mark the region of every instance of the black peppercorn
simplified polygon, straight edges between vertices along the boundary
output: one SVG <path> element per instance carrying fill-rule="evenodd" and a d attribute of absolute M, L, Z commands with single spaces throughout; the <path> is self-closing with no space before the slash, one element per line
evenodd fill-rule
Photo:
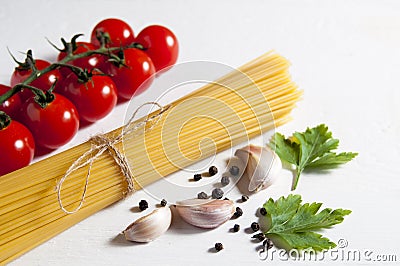
<path fill-rule="evenodd" d="M 146 200 L 141 200 L 139 203 L 139 209 L 142 211 L 148 208 L 148 204 Z"/>
<path fill-rule="evenodd" d="M 267 215 L 267 212 L 265 208 L 260 208 L 260 214 L 263 216 Z"/>
<path fill-rule="evenodd" d="M 229 171 L 233 176 L 237 176 L 239 173 L 239 168 L 236 166 L 232 166 L 229 170 Z"/>
<path fill-rule="evenodd" d="M 223 176 L 221 179 L 221 184 L 224 186 L 228 185 L 230 182 L 229 177 L 227 176 Z"/>
<path fill-rule="evenodd" d="M 165 207 L 167 205 L 167 201 L 164 199 L 162 199 L 160 203 L 162 207 Z"/>
<path fill-rule="evenodd" d="M 266 238 L 263 243 L 264 249 L 267 250 L 271 249 L 273 247 L 273 243 L 271 239 L 267 238 Z"/>
<path fill-rule="evenodd" d="M 221 251 L 223 248 L 223 247 L 222 243 L 215 243 L 215 248 L 217 252 Z"/>
<path fill-rule="evenodd" d="M 213 176 L 218 173 L 218 170 L 216 166 L 212 166 L 209 168 L 209 172 L 210 176 Z"/>
<path fill-rule="evenodd" d="M 241 200 L 242 198 L 242 202 L 246 202 L 249 198 L 250 197 L 246 195 L 242 195 Z"/>
<path fill-rule="evenodd" d="M 255 232 L 259 230 L 260 228 L 259 224 L 257 222 L 253 222 L 251 225 L 251 229 Z"/>
<path fill-rule="evenodd" d="M 259 233 L 254 235 L 253 234 L 252 238 L 257 239 L 260 241 L 263 241 L 265 239 L 265 235 L 263 233 Z"/>
<path fill-rule="evenodd" d="M 240 225 L 239 224 L 235 224 L 233 228 L 234 233 L 235 232 L 238 232 L 240 229 Z"/>
<path fill-rule="evenodd" d="M 240 207 L 236 207 L 236 210 L 234 214 L 233 215 L 234 218 L 237 218 L 243 215 L 243 211 Z"/>
<path fill-rule="evenodd" d="M 215 199 L 220 199 L 222 198 L 224 194 L 223 190 L 219 188 L 215 188 L 214 190 L 213 188 L 212 194 L 212 198 Z"/>
<path fill-rule="evenodd" d="M 199 192 L 197 196 L 198 198 L 199 199 L 207 199 L 208 197 L 208 195 L 204 192 L 200 192 L 200 194 Z"/>
<path fill-rule="evenodd" d="M 198 181 L 202 179 L 202 178 L 201 174 L 195 174 L 193 179 L 195 180 L 193 181 Z"/>

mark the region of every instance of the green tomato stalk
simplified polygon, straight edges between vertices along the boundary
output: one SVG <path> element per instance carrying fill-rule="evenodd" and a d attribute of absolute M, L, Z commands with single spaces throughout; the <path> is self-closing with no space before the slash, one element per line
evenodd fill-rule
<path fill-rule="evenodd" d="M 78 34 L 72 37 L 71 41 L 67 42 L 62 38 L 61 38 L 64 48 L 60 49 L 50 42 L 51 45 L 61 52 L 66 52 L 67 56 L 58 62 L 51 65 L 41 70 L 38 70 L 35 65 L 35 61 L 32 55 L 32 51 L 28 50 L 25 62 L 18 62 L 13 55 L 11 55 L 15 62 L 17 62 L 20 68 L 32 71 L 31 75 L 21 83 L 16 85 L 4 94 L 0 96 L 0 104 L 1 104 L 14 95 L 24 89 L 29 89 L 34 93 L 36 102 L 43 108 L 54 99 L 54 95 L 52 94 L 55 84 L 46 93 L 38 88 L 28 85 L 33 81 L 44 74 L 62 67 L 68 67 L 77 75 L 80 80 L 88 81 L 93 73 L 67 63 L 77 59 L 91 56 L 97 54 L 107 56 L 109 61 L 120 66 L 124 66 L 123 50 L 130 48 L 145 50 L 145 49 L 140 43 L 133 43 L 125 47 L 105 47 L 109 39 L 107 33 L 103 33 L 98 36 L 101 45 L 99 49 L 87 51 L 79 54 L 73 54 L 77 47 L 76 41 L 78 37 L 82 36 L 82 34 Z M 117 54 L 112 53 L 115 51 L 120 51 L 122 52 Z"/>

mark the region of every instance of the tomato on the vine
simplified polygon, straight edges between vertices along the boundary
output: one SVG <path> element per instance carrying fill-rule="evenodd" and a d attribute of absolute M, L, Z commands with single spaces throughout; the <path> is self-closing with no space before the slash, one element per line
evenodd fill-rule
<path fill-rule="evenodd" d="M 40 76 L 30 83 L 30 85 L 38 88 L 43 91 L 47 91 L 57 80 L 60 80 L 61 76 L 60 72 L 57 70 L 53 70 L 49 72 Z M 21 83 L 27 79 L 31 75 L 32 71 L 31 69 L 25 69 L 18 67 L 16 67 L 11 77 L 10 84 L 12 87 L 19 83 Z M 37 59 L 35 60 L 35 65 L 38 70 L 42 70 L 46 68 L 51 65 L 48 61 Z M 24 103 L 25 99 L 32 98 L 35 95 L 28 89 L 24 89 L 20 94 L 21 99 Z"/>
<path fill-rule="evenodd" d="M 130 48 L 123 51 L 123 65 L 116 65 L 110 62 L 106 64 L 104 68 L 106 73 L 110 75 L 115 83 L 117 87 L 118 96 L 123 100 L 128 100 L 134 95 L 140 94 L 144 91 L 150 86 L 154 79 L 155 69 L 151 59 L 147 54 L 140 50 L 135 48 Z"/>
<path fill-rule="evenodd" d="M 0 130 L 0 176 L 11 172 L 23 167 L 27 166 L 32 161 L 34 154 L 35 146 L 34 139 L 30 131 L 23 125 L 17 121 L 11 120 L 10 124 L 4 128 Z"/>
<path fill-rule="evenodd" d="M 51 149 L 55 149 L 60 147 L 65 144 L 73 138 L 77 132 L 79 127 L 79 116 L 76 108 L 68 99 L 61 95 L 54 93 L 54 100 L 47 104 L 47 106 L 43 108 L 31 98 L 29 99 L 22 105 L 20 119 L 22 123 L 28 127 L 34 137 L 36 145 Z"/>
<path fill-rule="evenodd" d="M 138 35 L 134 41 L 140 44 L 145 48 L 145 52 L 149 55 L 153 62 L 157 72 L 169 67 L 175 64 L 177 60 L 178 56 L 179 48 L 178 42 L 176 36 L 168 28 L 158 25 L 152 25 L 143 29 Z"/>
<path fill-rule="evenodd" d="M 85 69 L 91 70 L 95 68 L 98 68 L 103 64 L 104 60 L 104 56 L 99 54 L 93 54 L 95 55 L 88 56 L 70 61 L 66 64 L 69 64 Z M 77 55 L 88 51 L 95 50 L 96 48 L 92 43 L 86 42 L 78 42 L 76 43 L 77 47 L 75 51 L 73 51 L 73 55 Z M 65 77 L 67 77 L 71 72 L 71 70 L 66 67 L 61 67 L 60 69 L 60 73 Z M 66 57 L 68 53 L 64 52 L 60 52 L 58 56 L 57 60 L 60 61 Z"/>
<path fill-rule="evenodd" d="M 7 114 L 12 118 L 15 119 L 17 116 L 19 112 L 19 108 L 21 107 L 21 100 L 18 93 L 17 93 L 5 101 L 1 104 L 0 105 L 0 111 L 4 111 Z M 2 95 L 11 89 L 11 87 L 4 85 L 0 84 L 0 95 Z"/>
<path fill-rule="evenodd" d="M 107 33 L 109 38 L 109 43 L 106 45 L 109 47 L 117 47 L 131 45 L 134 41 L 134 33 L 131 27 L 125 22 L 119 19 L 114 18 L 110 18 L 101 21 L 95 26 L 91 34 L 91 43 L 98 47 L 101 45 L 97 37 L 99 33 Z"/>
<path fill-rule="evenodd" d="M 63 85 L 58 92 L 66 97 L 76 106 L 81 120 L 88 122 L 94 122 L 104 117 L 112 111 L 117 102 L 117 90 L 116 86 L 111 78 L 107 76 L 94 74 L 88 82 L 81 82 L 76 75 L 72 73 L 64 80 Z"/>

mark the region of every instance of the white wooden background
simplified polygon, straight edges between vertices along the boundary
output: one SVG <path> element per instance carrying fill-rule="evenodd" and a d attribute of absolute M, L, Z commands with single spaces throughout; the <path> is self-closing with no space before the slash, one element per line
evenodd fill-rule
<path fill-rule="evenodd" d="M 343 223 L 323 233 L 334 241 L 345 239 L 349 245 L 344 250 L 372 251 L 371 260 L 377 255 L 394 254 L 400 260 L 399 242 L 398 209 L 400 190 L 400 173 L 398 165 L 400 157 L 400 121 L 399 117 L 400 91 L 398 78 L 400 74 L 400 1 L 313 1 L 309 0 L 285 1 L 154 1 L 107 1 L 103 0 L 89 1 L 70 0 L 66 1 L 7 1 L 0 4 L 0 82 L 7 84 L 14 65 L 5 47 L 16 53 L 31 48 L 37 57 L 54 60 L 56 53 L 46 42 L 45 37 L 57 42 L 61 36 L 68 38 L 77 33 L 85 33 L 87 39 L 95 23 L 106 17 L 116 17 L 126 20 L 137 34 L 146 25 L 157 23 L 168 26 L 176 33 L 180 43 L 179 62 L 206 60 L 218 62 L 237 67 L 273 48 L 291 61 L 293 77 L 304 91 L 304 99 L 293 114 L 295 120 L 277 130 L 286 134 L 325 122 L 341 141 L 340 146 L 343 151 L 356 151 L 360 153 L 356 160 L 328 174 L 303 174 L 297 192 L 307 201 L 322 201 L 326 207 L 352 209 L 353 213 Z M 126 242 L 117 234 L 141 214 L 130 210 L 144 197 L 153 207 L 155 202 L 143 191 L 96 214 L 14 261 L 11 265 L 236 265 L 265 265 L 269 262 L 260 259 L 256 250 L 258 246 L 250 240 L 250 235 L 243 231 L 233 234 L 227 232 L 237 221 L 244 229 L 257 219 L 255 212 L 270 196 L 275 198 L 290 193 L 291 173 L 285 170 L 276 185 L 252 197 L 244 204 L 240 204 L 245 215 L 236 221 L 230 221 L 216 230 L 206 231 L 197 229 L 176 218 L 168 232 L 153 243 L 142 245 Z M 82 131 L 65 149 L 85 140 L 90 136 L 122 125 L 127 105 L 121 105 L 106 119 Z M 212 164 L 223 167 L 231 152 L 217 154 Z M 224 242 L 225 249 L 217 254 L 208 251 L 217 242 Z M 377 265 L 363 256 L 360 261 L 349 261 L 349 265 Z M 187 179 L 187 172 L 181 171 L 169 178 Z M 234 200 L 242 195 L 236 188 L 227 195 Z M 327 258 L 323 262 L 328 265 L 338 265 L 338 260 Z M 150 187 L 155 191 L 163 190 L 158 182 Z M 273 263 L 296 264 L 275 259 Z M 183 95 L 169 95 L 171 101 Z M 297 265 L 309 265 L 309 262 L 297 262 Z M 264 141 L 260 138 L 253 143 Z"/>

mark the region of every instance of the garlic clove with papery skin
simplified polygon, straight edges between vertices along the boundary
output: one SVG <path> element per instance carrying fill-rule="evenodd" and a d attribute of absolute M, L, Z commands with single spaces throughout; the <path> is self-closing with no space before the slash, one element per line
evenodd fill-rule
<path fill-rule="evenodd" d="M 252 145 L 251 144 L 247 146 L 240 149 L 236 150 L 235 155 L 246 165 L 245 172 L 250 180 L 248 188 L 249 191 L 258 191 L 266 188 L 273 184 L 276 180 L 282 168 L 282 163 L 278 155 L 272 150 L 268 147 L 263 147 Z"/>
<path fill-rule="evenodd" d="M 192 199 L 183 201 L 177 203 L 176 207 L 177 211 L 183 220 L 192 225 L 202 228 L 215 228 L 219 226 L 227 221 L 231 218 L 235 211 L 234 203 L 230 200 L 223 200 L 217 199 L 213 200 L 207 199 Z"/>
<path fill-rule="evenodd" d="M 169 207 L 162 207 L 155 210 L 149 214 L 139 218 L 127 227 L 123 232 L 126 239 L 130 241 L 141 242 L 150 242 L 152 241 L 167 231 L 170 226 L 172 218 L 172 214 Z"/>

